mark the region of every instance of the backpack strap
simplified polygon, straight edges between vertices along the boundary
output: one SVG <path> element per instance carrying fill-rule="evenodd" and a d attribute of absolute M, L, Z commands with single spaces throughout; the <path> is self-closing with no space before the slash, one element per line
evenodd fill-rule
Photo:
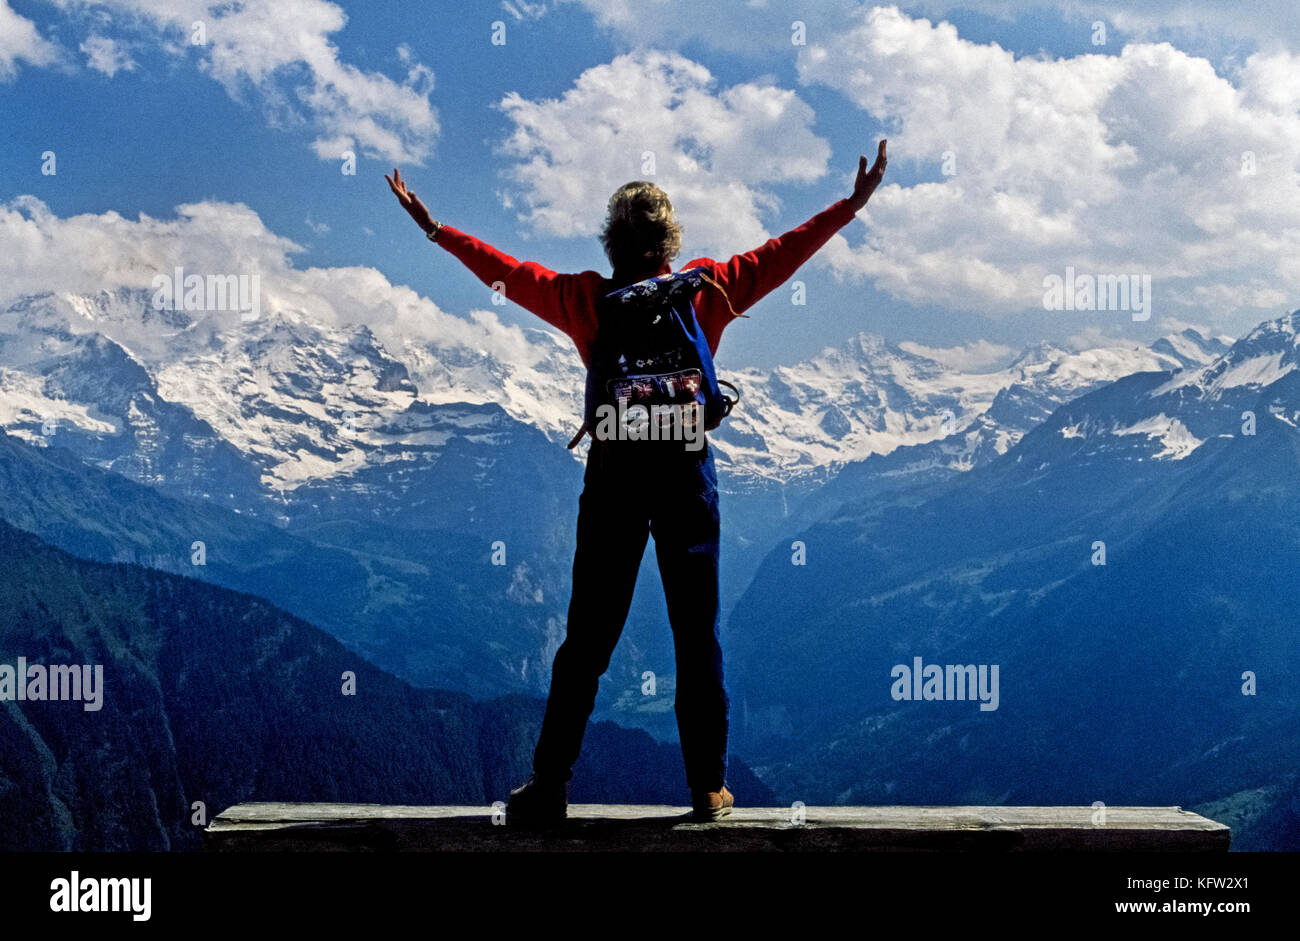
<path fill-rule="evenodd" d="M 572 449 L 577 446 L 585 435 L 588 434 L 588 428 L 586 422 L 584 421 L 573 438 L 570 441 L 567 446 L 567 449 Z"/>
<path fill-rule="evenodd" d="M 738 402 L 741 396 L 739 389 L 731 383 L 721 379 L 717 379 L 717 384 L 721 387 L 725 387 L 735 393 L 734 398 L 725 394 L 721 395 L 722 405 L 722 418 L 728 417 L 734 407 Z"/>
<path fill-rule="evenodd" d="M 701 279 L 715 288 L 722 294 L 733 317 L 733 318 L 744 317 L 748 319 L 748 315 L 736 312 L 732 306 L 727 293 L 720 283 L 710 277 L 701 270 L 700 275 Z"/>

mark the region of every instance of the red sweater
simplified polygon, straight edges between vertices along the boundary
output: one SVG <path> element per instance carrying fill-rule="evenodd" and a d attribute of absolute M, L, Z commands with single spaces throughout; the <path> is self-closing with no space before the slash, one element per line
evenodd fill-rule
<path fill-rule="evenodd" d="M 595 336 L 598 298 L 620 287 L 592 269 L 576 274 L 559 274 L 533 262 L 522 262 L 451 226 L 443 225 L 436 240 L 487 285 L 502 284 L 504 295 L 568 335 L 575 343 L 584 364 L 588 364 L 588 354 Z M 704 267 L 725 292 L 704 289 L 695 301 L 697 318 L 715 355 L 723 329 L 736 317 L 791 277 L 793 273 L 855 215 L 847 200 L 840 200 L 798 227 L 724 263 L 706 257 L 693 260 L 683 268 Z M 671 273 L 671 267 L 666 263 L 657 274 Z"/>

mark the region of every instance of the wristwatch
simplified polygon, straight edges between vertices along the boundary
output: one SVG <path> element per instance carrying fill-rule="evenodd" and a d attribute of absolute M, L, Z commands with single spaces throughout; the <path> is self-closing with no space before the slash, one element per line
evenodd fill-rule
<path fill-rule="evenodd" d="M 432 224 L 433 228 L 426 233 L 428 240 L 436 243 L 439 232 L 443 226 L 439 221 L 433 221 Z"/>

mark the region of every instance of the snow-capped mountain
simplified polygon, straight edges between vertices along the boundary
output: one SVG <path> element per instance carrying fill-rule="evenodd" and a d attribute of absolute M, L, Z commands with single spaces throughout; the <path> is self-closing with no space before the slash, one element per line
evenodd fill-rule
<path fill-rule="evenodd" d="M 1190 396 L 1202 401 L 1222 399 L 1228 390 L 1264 388 L 1296 369 L 1300 364 L 1300 309 L 1287 316 L 1262 323 L 1235 344 L 1223 355 L 1197 369 L 1186 369 L 1157 389 L 1153 396 L 1177 394 L 1180 398 Z"/>
<path fill-rule="evenodd" d="M 1206 338 L 1190 329 L 1149 346 L 1111 346 L 1072 352 L 1043 343 L 1027 349 L 1003 370 L 981 373 L 956 371 L 866 333 L 805 363 L 764 372 L 747 369 L 739 373 L 744 405 L 715 435 L 736 476 L 789 481 L 836 471 L 843 465 L 897 452 L 897 465 L 919 469 L 938 464 L 964 471 L 986 457 L 1002 453 L 1061 404 L 1085 392 L 1135 372 L 1177 369 L 1189 364 L 1207 364 L 1228 347 L 1221 338 Z"/>
<path fill-rule="evenodd" d="M 87 458 L 137 478 L 250 509 L 268 498 L 283 505 L 302 484 L 348 479 L 366 468 L 430 461 L 453 436 L 488 444 L 482 416 L 443 411 L 448 406 L 492 405 L 560 445 L 571 437 L 581 411 L 583 368 L 571 343 L 545 330 L 527 330 L 490 348 L 471 332 L 435 340 L 389 335 L 387 344 L 366 325 L 328 326 L 295 309 L 276 309 L 248 323 L 231 316 L 155 309 L 148 291 L 121 291 L 92 297 L 50 294 L 25 297 L 0 313 L 0 427 L 38 443 L 57 433 Z M 1118 346 L 1071 352 L 1044 344 L 1028 349 L 1005 369 L 984 373 L 958 371 L 864 333 L 805 362 L 769 370 L 721 368 L 743 391 L 742 405 L 713 437 L 731 488 L 742 490 L 827 479 L 847 464 L 894 453 L 898 467 L 964 469 L 1005 451 L 1057 406 L 1087 390 L 1136 372 L 1208 365 L 1226 346 L 1189 330 L 1146 347 Z"/>
<path fill-rule="evenodd" d="M 1124 452 L 1131 460 L 1177 461 L 1185 459 L 1210 440 L 1257 435 L 1265 422 L 1281 421 L 1295 428 L 1300 404 L 1288 396 L 1300 358 L 1300 309 L 1289 315 L 1261 324 L 1213 360 L 1168 374 L 1134 375 L 1101 394 L 1073 400 L 1045 423 L 1041 433 L 1060 435 L 1073 461 Z"/>
<path fill-rule="evenodd" d="M 480 349 L 453 342 L 436 349 L 410 341 L 394 354 L 363 324 L 340 327 L 321 325 L 294 311 L 269 312 L 253 321 L 153 309 L 148 292 L 126 291 L 94 297 L 43 295 L 24 298 L 0 313 L 0 427 L 37 444 L 54 437 L 89 460 L 145 482 L 175 487 L 243 509 L 288 501 L 303 483 L 350 479 L 367 468 L 429 462 L 455 438 L 489 446 L 498 428 L 476 405 L 490 405 L 522 424 L 534 425 L 556 439 L 573 433 L 564 423 L 579 367 L 549 334 L 539 331 L 520 362 L 505 362 Z"/>

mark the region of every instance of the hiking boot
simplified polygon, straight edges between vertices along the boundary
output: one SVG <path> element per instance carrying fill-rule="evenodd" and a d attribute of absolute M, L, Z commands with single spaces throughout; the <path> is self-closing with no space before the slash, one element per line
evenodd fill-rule
<path fill-rule="evenodd" d="M 719 791 L 701 792 L 694 794 L 692 798 L 693 812 L 693 818 L 698 821 L 709 821 L 716 820 L 731 813 L 734 803 L 734 797 L 724 785 Z"/>
<path fill-rule="evenodd" d="M 564 820 L 567 815 L 567 783 L 541 780 L 534 773 L 525 784 L 511 791 L 507 805 L 507 823 L 549 823 Z"/>

